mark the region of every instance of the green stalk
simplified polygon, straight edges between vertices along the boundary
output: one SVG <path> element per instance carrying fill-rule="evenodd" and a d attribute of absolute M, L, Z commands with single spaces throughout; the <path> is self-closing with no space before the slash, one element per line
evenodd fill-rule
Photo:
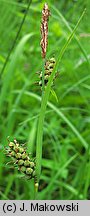
<path fill-rule="evenodd" d="M 45 88 L 44 83 L 44 68 L 45 62 L 45 58 L 43 59 L 42 70 L 42 96 L 43 98 L 44 90 L 44 86 Z"/>
<path fill-rule="evenodd" d="M 44 121 L 46 108 L 47 106 L 47 104 L 50 92 L 53 79 L 55 75 L 55 73 L 58 67 L 59 63 L 61 60 L 66 50 L 74 35 L 78 26 L 84 15 L 86 10 L 84 10 L 76 25 L 74 29 L 70 35 L 67 41 L 63 47 L 59 55 L 58 56 L 56 65 L 49 79 L 47 87 L 44 94 L 43 95 L 41 103 L 41 107 L 39 119 L 38 123 L 37 134 L 36 152 L 36 168 L 37 182 L 39 183 L 41 171 L 42 155 L 42 149 L 43 133 Z"/>

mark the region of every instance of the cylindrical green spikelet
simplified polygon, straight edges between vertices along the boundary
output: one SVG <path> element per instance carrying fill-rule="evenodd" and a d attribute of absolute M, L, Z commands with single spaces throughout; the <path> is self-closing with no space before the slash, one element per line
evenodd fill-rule
<path fill-rule="evenodd" d="M 8 155 L 13 158 L 14 164 L 17 164 L 18 170 L 19 170 L 25 175 L 29 178 L 28 179 L 34 178 L 34 179 L 36 178 L 35 171 L 36 166 L 35 165 L 35 158 L 30 158 L 28 153 L 27 153 L 25 148 L 21 146 L 20 145 L 15 139 L 14 142 L 10 142 L 9 145 L 9 149 L 6 151 L 8 151 Z"/>
<path fill-rule="evenodd" d="M 55 66 L 56 62 L 55 58 L 53 57 L 48 60 L 46 62 L 44 66 L 45 71 L 44 72 L 44 83 L 45 87 L 46 87 L 50 76 Z M 41 80 L 38 81 L 38 85 L 41 86 L 41 90 L 42 88 L 42 70 L 39 75 L 39 79 Z M 57 74 L 57 73 L 56 72 L 56 74 Z M 53 86 L 53 83 L 52 84 Z"/>

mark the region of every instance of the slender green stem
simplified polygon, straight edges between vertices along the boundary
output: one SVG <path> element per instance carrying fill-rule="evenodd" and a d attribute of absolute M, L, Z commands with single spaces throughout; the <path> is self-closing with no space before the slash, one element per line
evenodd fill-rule
<path fill-rule="evenodd" d="M 44 83 L 44 68 L 45 62 L 45 58 L 43 59 L 42 70 L 42 97 L 44 93 L 44 86 L 45 88 Z"/>
<path fill-rule="evenodd" d="M 60 61 L 62 58 L 66 50 L 74 35 L 79 24 L 85 13 L 85 10 L 84 10 L 74 29 L 72 33 L 70 35 L 67 41 L 63 47 L 60 53 L 59 53 L 56 65 L 49 79 L 47 87 L 44 94 L 43 95 L 41 105 L 41 109 L 38 123 L 37 134 L 36 152 L 36 168 L 37 180 L 39 184 L 40 175 L 41 171 L 42 153 L 42 147 L 43 135 L 43 131 L 44 123 L 45 113 L 46 109 L 49 96 L 52 83 L 55 73 Z"/>

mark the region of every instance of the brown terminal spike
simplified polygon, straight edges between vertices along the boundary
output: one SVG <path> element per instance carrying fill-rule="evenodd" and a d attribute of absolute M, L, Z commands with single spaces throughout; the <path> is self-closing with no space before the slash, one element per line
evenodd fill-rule
<path fill-rule="evenodd" d="M 48 43 L 48 24 L 49 16 L 51 15 L 50 12 L 49 7 L 48 9 L 48 4 L 46 3 L 45 2 L 44 7 L 42 11 L 42 15 L 41 28 L 41 42 L 40 43 L 42 51 L 42 58 L 45 58 L 46 54 L 46 51 Z"/>

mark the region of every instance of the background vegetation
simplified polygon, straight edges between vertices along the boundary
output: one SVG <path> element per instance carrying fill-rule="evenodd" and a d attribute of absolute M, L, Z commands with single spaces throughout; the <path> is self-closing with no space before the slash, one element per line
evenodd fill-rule
<path fill-rule="evenodd" d="M 90 152 L 89 148 L 90 134 L 90 76 L 89 72 L 90 46 L 90 29 L 89 24 L 90 16 L 89 12 L 90 0 L 60 0 L 49 0 L 48 3 L 52 14 L 49 23 L 49 43 L 47 56 L 57 56 L 67 39 L 71 31 L 75 26 L 84 8 L 86 8 L 86 12 L 82 20 L 72 41 L 69 45 L 58 68 L 59 75 L 55 81 L 54 89 L 58 98 L 58 102 L 51 94 L 49 98 L 50 103 L 47 108 L 44 126 L 42 171 L 38 196 L 38 199 L 90 199 Z M 12 165 L 5 165 L 9 160 L 4 153 L 4 145 L 8 146 L 7 136 L 10 136 L 10 140 L 14 140 L 14 136 L 21 143 L 25 143 L 29 152 L 33 150 L 33 155 L 35 156 L 37 125 L 38 116 L 40 111 L 41 90 L 39 88 L 35 83 L 38 78 L 36 72 L 42 69 L 42 63 L 40 43 L 40 31 L 41 11 L 45 2 L 46 1 L 37 1 L 33 0 L 21 30 L 17 38 L 16 39 L 17 32 L 18 32 L 28 4 L 28 0 L 0 0 L 0 82 L 0 162 L 0 199 L 33 199 L 33 193 L 32 182 L 22 178 L 20 174 Z M 14 47 L 8 59 L 9 52 L 12 48 L 14 43 Z"/>

